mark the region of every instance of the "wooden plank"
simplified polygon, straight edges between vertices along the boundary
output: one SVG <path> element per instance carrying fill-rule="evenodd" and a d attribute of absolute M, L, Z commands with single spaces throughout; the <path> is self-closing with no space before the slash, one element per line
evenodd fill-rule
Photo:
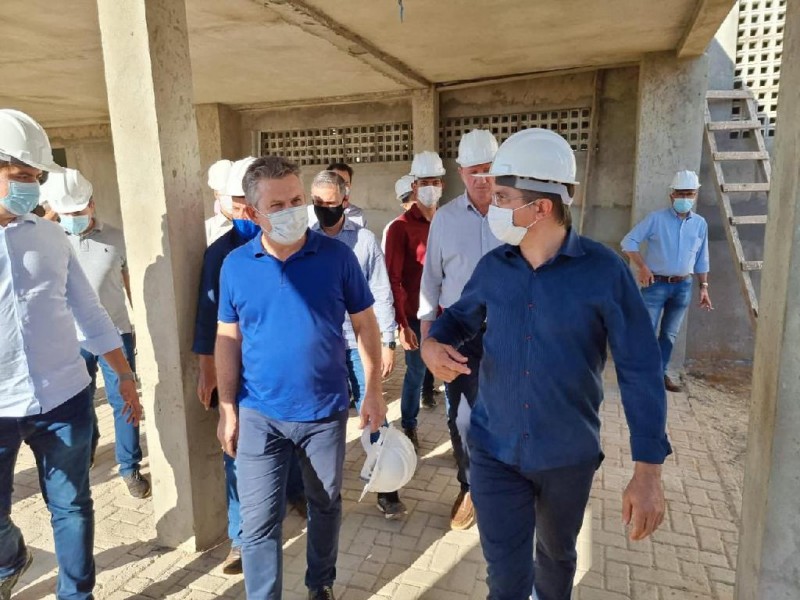
<path fill-rule="evenodd" d="M 734 226 L 745 225 L 765 225 L 767 222 L 767 215 L 750 215 L 748 216 L 735 216 L 730 218 L 730 224 Z"/>
<path fill-rule="evenodd" d="M 720 161 L 732 161 L 755 160 L 768 160 L 769 156 L 768 152 L 754 151 L 747 151 L 745 152 L 717 152 L 713 153 L 713 159 Z"/>
<path fill-rule="evenodd" d="M 753 271 L 762 270 L 763 266 L 763 261 L 744 261 L 740 262 L 742 271 Z"/>
<path fill-rule="evenodd" d="M 753 98 L 752 93 L 749 89 L 738 89 L 734 90 L 708 90 L 705 97 L 710 100 L 741 99 Z"/>
<path fill-rule="evenodd" d="M 748 130 L 760 129 L 762 126 L 761 122 L 757 120 L 742 120 L 740 121 L 713 121 L 708 123 L 708 129 L 712 131 L 725 131 Z"/>
<path fill-rule="evenodd" d="M 732 192 L 769 192 L 770 187 L 770 183 L 722 183 L 722 190 L 727 193 Z"/>
<path fill-rule="evenodd" d="M 758 119 L 757 108 L 756 102 L 754 98 L 750 98 L 745 103 L 749 114 L 748 118 L 751 120 Z M 760 128 L 754 131 L 755 138 L 759 152 L 766 152 L 766 147 L 763 135 L 763 129 Z M 771 166 L 769 162 L 760 163 L 761 170 L 766 182 L 771 182 Z"/>

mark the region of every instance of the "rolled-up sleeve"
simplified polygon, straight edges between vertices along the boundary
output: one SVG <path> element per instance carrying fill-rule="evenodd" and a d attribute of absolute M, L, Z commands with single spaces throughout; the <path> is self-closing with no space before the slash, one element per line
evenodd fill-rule
<path fill-rule="evenodd" d="M 66 286 L 66 299 L 75 320 L 80 344 L 84 349 L 94 355 L 102 355 L 122 347 L 122 339 L 106 311 L 101 304 L 98 297 L 80 265 L 73 249 L 69 247 L 70 255 L 69 259 Z"/>
<path fill-rule="evenodd" d="M 420 290 L 419 307 L 417 318 L 422 321 L 435 321 L 439 310 L 442 285 L 444 275 L 442 264 L 441 227 L 437 224 L 441 221 L 435 215 L 431 223 L 429 232 Z"/>
<path fill-rule="evenodd" d="M 694 272 L 698 274 L 705 274 L 709 272 L 710 268 L 708 240 L 708 230 L 706 225 L 703 229 L 702 240 L 696 256 Z"/>
<path fill-rule="evenodd" d="M 653 213 L 651 213 L 631 229 L 631 230 L 623 239 L 621 243 L 621 247 L 624 252 L 638 252 L 640 248 L 641 243 L 645 241 L 651 234 L 651 230 L 653 221 Z"/>
<path fill-rule="evenodd" d="M 370 290 L 374 298 L 374 308 L 384 344 L 394 341 L 395 333 L 397 327 L 394 317 L 394 308 L 392 292 L 384 257 L 376 240 L 373 236 L 369 252 L 369 261 L 370 265 L 368 282 Z"/>

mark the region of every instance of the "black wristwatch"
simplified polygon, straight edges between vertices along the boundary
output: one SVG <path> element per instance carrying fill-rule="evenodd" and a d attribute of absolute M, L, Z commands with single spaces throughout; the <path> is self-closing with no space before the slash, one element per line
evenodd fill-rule
<path fill-rule="evenodd" d="M 390 341 L 392 342 L 385 342 L 384 341 L 383 346 L 391 350 L 395 350 L 396 348 L 396 342 L 394 341 Z"/>

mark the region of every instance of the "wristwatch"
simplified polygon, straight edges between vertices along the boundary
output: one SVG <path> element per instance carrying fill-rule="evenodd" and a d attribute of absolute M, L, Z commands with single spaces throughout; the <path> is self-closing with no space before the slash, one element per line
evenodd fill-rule
<path fill-rule="evenodd" d="M 384 341 L 383 346 L 391 350 L 395 350 L 396 348 L 396 342 L 394 341 L 390 341 L 392 342 L 385 342 Z"/>
<path fill-rule="evenodd" d="M 709 287 L 709 283 L 707 282 L 703 282 L 699 284 L 701 285 L 701 287 L 705 288 Z"/>

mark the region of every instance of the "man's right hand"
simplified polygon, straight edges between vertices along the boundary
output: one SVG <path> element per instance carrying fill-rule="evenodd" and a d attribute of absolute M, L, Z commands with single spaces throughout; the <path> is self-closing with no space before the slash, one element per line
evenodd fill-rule
<path fill-rule="evenodd" d="M 400 327 L 399 337 L 402 347 L 407 351 L 413 351 L 419 349 L 419 343 L 415 332 L 409 327 Z"/>
<path fill-rule="evenodd" d="M 219 419 L 217 431 L 217 437 L 221 445 L 222 450 L 232 458 L 235 458 L 238 444 L 238 418 L 235 408 L 231 407 L 225 407 L 221 405 L 219 413 Z"/>
<path fill-rule="evenodd" d="M 642 265 L 638 271 L 638 280 L 639 284 L 643 287 L 648 287 L 654 283 L 654 277 L 652 271 L 646 265 Z"/>
<path fill-rule="evenodd" d="M 423 342 L 421 351 L 423 360 L 433 375 L 438 378 L 448 383 L 452 382 L 455 378 L 462 374 L 470 374 L 471 370 L 466 365 L 468 358 L 456 351 L 452 346 L 440 343 L 433 338 L 429 337 Z"/>
<path fill-rule="evenodd" d="M 207 411 L 210 408 L 213 391 L 217 388 L 216 370 L 213 355 L 199 355 L 199 373 L 197 389 L 198 398 Z"/>

